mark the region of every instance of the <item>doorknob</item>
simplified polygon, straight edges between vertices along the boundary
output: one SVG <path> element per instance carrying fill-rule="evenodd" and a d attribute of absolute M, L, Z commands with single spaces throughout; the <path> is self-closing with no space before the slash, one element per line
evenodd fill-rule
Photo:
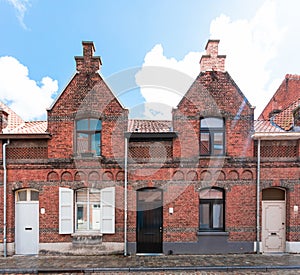
<path fill-rule="evenodd" d="M 162 227 L 159 227 L 160 234 L 162 231 Z"/>

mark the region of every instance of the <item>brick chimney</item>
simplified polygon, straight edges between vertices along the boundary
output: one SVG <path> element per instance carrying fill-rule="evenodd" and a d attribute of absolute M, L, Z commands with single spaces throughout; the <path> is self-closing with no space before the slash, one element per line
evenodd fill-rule
<path fill-rule="evenodd" d="M 75 56 L 76 64 L 76 70 L 79 72 L 93 73 L 97 72 L 100 68 L 102 64 L 101 59 L 99 56 L 93 56 L 95 51 L 94 43 L 90 41 L 84 41 L 82 42 L 83 48 L 83 56 Z"/>
<path fill-rule="evenodd" d="M 201 72 L 206 71 L 220 71 L 224 72 L 225 70 L 225 61 L 226 55 L 218 55 L 218 45 L 220 41 L 221 40 L 208 40 L 207 44 L 205 48 L 206 52 L 206 55 L 203 55 L 200 60 L 200 70 Z"/>

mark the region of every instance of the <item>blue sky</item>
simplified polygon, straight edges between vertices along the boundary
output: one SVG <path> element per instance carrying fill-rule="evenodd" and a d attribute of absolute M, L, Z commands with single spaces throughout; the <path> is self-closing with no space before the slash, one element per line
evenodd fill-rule
<path fill-rule="evenodd" d="M 96 55 L 100 55 L 103 63 L 101 74 L 109 80 L 113 74 L 124 77 L 124 73 L 129 70 L 135 78 L 147 66 L 157 66 L 166 67 L 190 75 L 192 79 L 197 75 L 200 57 L 209 38 L 220 39 L 220 53 L 227 55 L 226 68 L 258 112 L 276 90 L 286 73 L 300 74 L 299 57 L 298 50 L 300 43 L 298 27 L 299 21 L 297 12 L 300 4 L 298 0 L 253 0 L 249 1 L 231 0 L 215 0 L 211 1 L 193 0 L 182 1 L 178 0 L 130 0 L 124 1 L 76 0 L 0 0 L 0 99 L 9 105 L 26 120 L 37 119 L 45 119 L 45 111 L 51 104 L 53 100 L 62 90 L 75 72 L 74 56 L 82 54 L 81 40 L 95 41 Z M 162 91 L 157 94 L 142 87 L 143 81 L 136 79 L 136 87 L 129 92 L 123 93 L 120 99 L 126 107 L 132 108 L 133 115 L 148 118 L 155 113 L 147 111 L 157 108 L 152 103 L 175 106 L 179 96 L 172 101 L 169 96 L 160 98 Z M 164 111 L 158 110 L 160 116 L 154 117 L 160 119 L 165 117 Z M 152 102 L 151 108 L 145 107 L 144 102 Z M 193 62 L 189 70 L 188 63 Z"/>

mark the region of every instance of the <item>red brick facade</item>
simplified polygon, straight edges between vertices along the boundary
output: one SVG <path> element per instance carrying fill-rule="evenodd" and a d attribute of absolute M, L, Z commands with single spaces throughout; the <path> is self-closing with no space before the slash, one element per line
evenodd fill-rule
<path fill-rule="evenodd" d="M 207 52 L 200 61 L 201 72 L 172 113 L 173 121 L 133 121 L 128 119 L 128 110 L 123 107 L 98 73 L 101 66 L 100 57 L 93 56 L 95 49 L 92 42 L 83 42 L 83 57 L 75 57 L 77 71 L 67 86 L 48 110 L 47 129 L 41 132 L 27 133 L 32 125 L 26 125 L 24 132 L 7 131 L 7 113 L 9 119 L 9 110 L 2 110 L 0 121 L 3 130 L 1 136 L 6 154 L 1 172 L 0 198 L 3 198 L 4 184 L 7 188 L 7 205 L 0 204 L 0 232 L 3 250 L 7 247 L 10 253 L 26 254 L 26 249 L 18 248 L 18 230 L 22 223 L 19 219 L 17 207 L 22 207 L 23 203 L 19 198 L 19 191 L 26 190 L 38 191 L 38 246 L 36 253 L 59 251 L 69 253 L 78 253 L 78 247 L 87 254 L 117 251 L 129 253 L 239 253 L 252 252 L 258 249 L 263 252 L 274 250 L 290 252 L 300 252 L 300 216 L 298 208 L 300 203 L 299 132 L 296 127 L 289 131 L 276 126 L 269 114 L 276 109 L 273 103 L 268 104 L 258 122 L 254 122 L 254 109 L 225 69 L 225 56 L 218 55 L 218 40 L 210 40 L 205 48 Z M 95 202 L 91 204 L 86 217 L 89 223 L 87 230 L 80 230 L 82 210 L 87 202 L 78 202 L 77 191 L 88 190 L 97 194 L 114 186 L 113 226 L 108 233 L 101 230 L 105 223 L 105 202 Z M 285 204 L 283 222 L 284 244 L 274 249 L 263 231 L 270 222 L 266 204 L 278 201 Z M 299 99 L 299 91 L 295 88 L 300 82 L 300 77 L 287 77 L 270 102 L 276 101 L 282 111 Z M 60 195 L 61 188 L 73 191 L 73 216 L 72 233 L 61 233 L 63 204 Z M 100 154 L 96 155 L 91 131 L 85 128 L 81 137 L 76 133 L 80 128 L 78 121 L 88 119 L 101 120 Z M 3 219 L 4 207 L 7 213 L 6 236 L 5 240 Z M 94 216 L 100 207 L 101 227 L 93 223 L 99 221 Z M 282 91 L 288 87 L 292 96 L 287 98 Z M 257 219 L 257 195 L 259 195 L 259 219 Z M 86 146 L 88 152 L 81 152 L 79 146 Z M 284 192 L 284 199 L 275 194 Z M 217 123 L 207 128 L 205 123 Z M 151 239 L 147 234 L 159 234 Z M 4 173 L 6 167 L 8 172 L 6 180 Z M 155 228 L 153 232 L 140 233 Z M 128 141 L 128 153 L 125 148 Z"/>

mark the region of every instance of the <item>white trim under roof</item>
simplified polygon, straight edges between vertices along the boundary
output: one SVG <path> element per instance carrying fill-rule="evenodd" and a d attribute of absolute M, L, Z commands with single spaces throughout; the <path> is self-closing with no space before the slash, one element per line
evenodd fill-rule
<path fill-rule="evenodd" d="M 254 133 L 251 137 L 256 140 L 260 139 L 261 140 L 275 140 L 273 139 L 280 140 L 295 140 L 300 139 L 300 132 L 274 132 L 270 133 L 260 132 L 256 132 L 258 133 Z"/>

